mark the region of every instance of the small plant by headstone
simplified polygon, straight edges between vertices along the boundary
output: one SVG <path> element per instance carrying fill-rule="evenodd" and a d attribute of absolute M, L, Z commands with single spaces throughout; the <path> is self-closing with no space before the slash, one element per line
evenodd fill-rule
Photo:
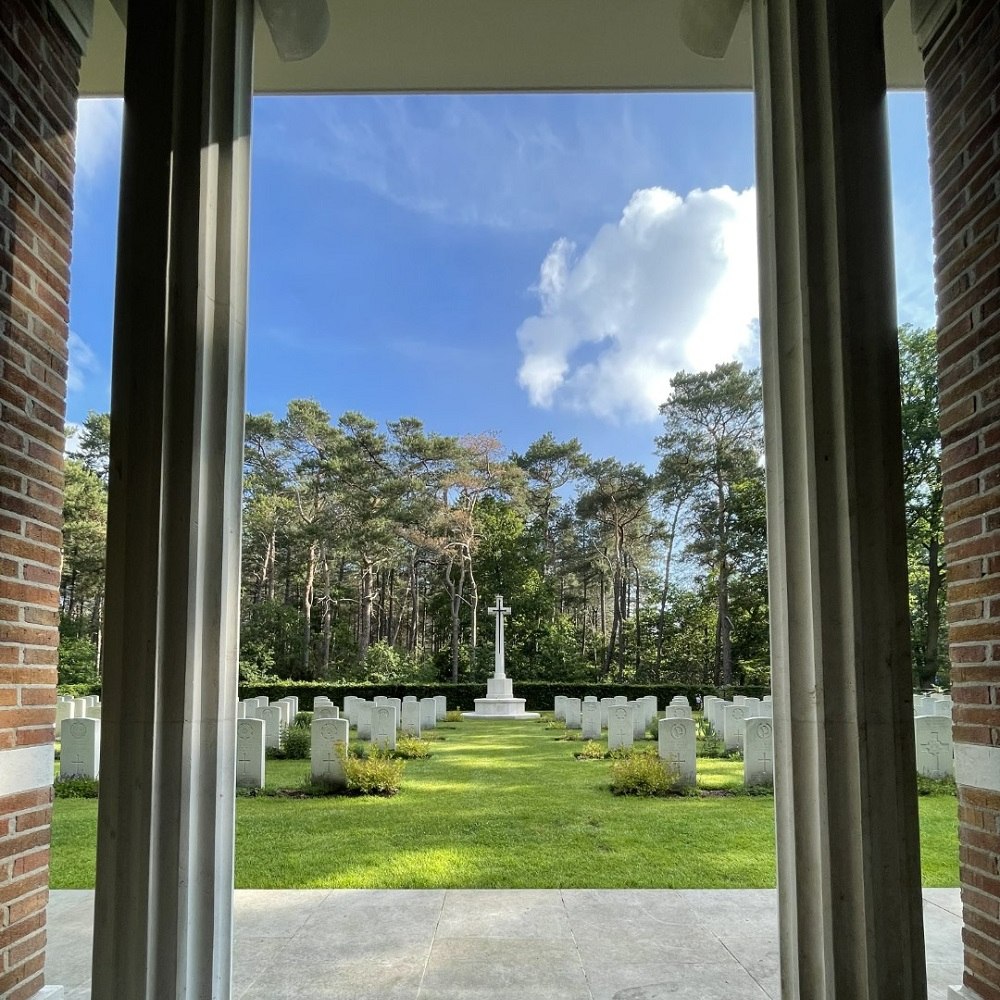
<path fill-rule="evenodd" d="M 399 759 L 407 760 L 414 759 L 425 759 L 431 757 L 431 750 L 428 741 L 418 738 L 402 736 L 398 738 L 396 748 L 393 755 Z"/>
<path fill-rule="evenodd" d="M 583 746 L 575 755 L 577 759 L 586 760 L 601 760 L 605 759 L 607 752 L 603 743 L 593 740 L 588 740 Z"/>
<path fill-rule="evenodd" d="M 644 797 L 669 795 L 676 791 L 679 783 L 676 771 L 666 762 L 661 760 L 655 755 L 643 752 L 630 754 L 614 762 L 611 769 L 611 792 L 616 795 L 627 795 Z"/>
<path fill-rule="evenodd" d="M 364 795 L 393 796 L 400 790 L 404 765 L 401 760 L 395 759 L 387 752 L 373 746 L 364 758 L 348 756 L 345 760 L 345 768 L 348 794 Z"/>
<path fill-rule="evenodd" d="M 54 798 L 98 798 L 99 783 L 97 779 L 82 777 L 57 777 L 54 782 Z"/>
<path fill-rule="evenodd" d="M 311 747 L 311 733 L 309 727 L 295 724 L 284 729 L 281 734 L 278 751 L 275 756 L 282 759 L 291 759 L 300 760 L 309 759 Z"/>

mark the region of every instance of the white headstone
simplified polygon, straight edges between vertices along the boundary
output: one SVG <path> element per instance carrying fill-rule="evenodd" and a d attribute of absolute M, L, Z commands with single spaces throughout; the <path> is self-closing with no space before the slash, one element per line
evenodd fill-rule
<path fill-rule="evenodd" d="M 621 695 L 613 697 L 613 704 L 620 705 L 628 704 L 630 700 L 626 697 L 628 696 Z"/>
<path fill-rule="evenodd" d="M 398 720 L 398 712 L 396 706 L 390 703 L 375 706 L 373 711 L 372 722 L 372 744 L 387 750 L 396 750 Z"/>
<path fill-rule="evenodd" d="M 329 697 L 324 695 L 318 695 L 314 698 L 313 707 L 314 712 L 319 707 L 332 705 L 333 703 Z"/>
<path fill-rule="evenodd" d="M 676 695 L 671 698 L 670 705 L 680 705 L 688 707 L 690 710 L 690 704 L 686 696 L 682 695 Z"/>
<path fill-rule="evenodd" d="M 241 701 L 237 703 L 236 709 L 237 709 L 236 715 L 237 719 L 241 719 L 246 717 L 246 704 Z"/>
<path fill-rule="evenodd" d="M 433 697 L 436 704 L 436 721 L 443 721 L 446 719 L 447 711 L 447 697 L 444 695 L 438 695 Z"/>
<path fill-rule="evenodd" d="M 101 720 L 82 717 L 65 720 L 62 729 L 60 760 L 60 777 L 74 777 L 99 778 Z"/>
<path fill-rule="evenodd" d="M 86 710 L 88 706 L 88 702 L 87 698 L 76 698 L 73 702 L 75 709 L 73 718 L 84 718 L 86 715 Z"/>
<path fill-rule="evenodd" d="M 96 695 L 88 695 L 85 699 L 89 708 L 96 705 L 100 704 L 100 696 Z"/>
<path fill-rule="evenodd" d="M 741 704 L 727 704 L 724 709 L 723 726 L 723 737 L 726 750 L 737 750 L 742 749 L 742 745 L 745 722 L 745 710 Z"/>
<path fill-rule="evenodd" d="M 421 737 L 420 712 L 420 708 L 419 704 L 415 698 L 404 698 L 401 708 L 401 729 L 404 734 L 414 737 Z"/>
<path fill-rule="evenodd" d="M 57 739 L 61 737 L 61 730 L 63 722 L 74 717 L 75 706 L 72 700 L 66 701 L 57 701 L 56 708 L 55 735 Z"/>
<path fill-rule="evenodd" d="M 356 715 L 356 725 L 358 738 L 362 740 L 370 740 L 372 732 L 372 716 L 375 706 L 372 702 L 363 701 L 355 704 L 354 708 Z"/>
<path fill-rule="evenodd" d="M 565 712 L 565 717 L 567 729 L 577 730 L 581 728 L 582 721 L 581 712 L 581 703 L 580 699 L 576 698 L 567 697 L 564 704 Z"/>
<path fill-rule="evenodd" d="M 256 699 L 247 699 L 240 703 L 244 706 L 244 718 L 260 718 L 260 714 L 261 710 L 258 705 Z"/>
<path fill-rule="evenodd" d="M 420 699 L 421 721 L 421 730 L 436 729 L 437 708 L 435 699 L 431 697 Z"/>
<path fill-rule="evenodd" d="M 609 725 L 609 712 L 611 707 L 614 703 L 614 699 L 610 697 L 600 698 L 600 709 L 601 727 L 606 730 Z"/>
<path fill-rule="evenodd" d="M 694 722 L 689 718 L 667 716 L 658 723 L 658 754 L 661 759 L 670 763 L 677 771 L 679 783 L 691 785 L 696 784 L 696 739 Z"/>
<path fill-rule="evenodd" d="M 313 781 L 341 788 L 346 787 L 346 776 L 344 764 L 348 748 L 349 728 L 348 719 L 322 719 L 311 723 L 311 775 Z"/>
<path fill-rule="evenodd" d="M 646 695 L 640 700 L 645 702 L 648 707 L 649 713 L 649 718 L 652 719 L 656 717 L 659 710 L 657 698 L 655 695 Z"/>
<path fill-rule="evenodd" d="M 766 703 L 770 703 L 772 700 L 772 695 L 768 694 L 769 695 L 764 695 L 762 699 L 762 702 Z"/>
<path fill-rule="evenodd" d="M 259 708 L 264 708 L 269 707 L 269 698 L 266 696 L 259 696 L 251 700 L 254 700 Z"/>
<path fill-rule="evenodd" d="M 934 705 L 934 714 L 940 716 L 946 717 L 950 719 L 952 713 L 953 703 L 951 698 L 944 698 L 942 699 L 936 699 Z"/>
<path fill-rule="evenodd" d="M 771 719 L 755 716 L 744 719 L 744 782 L 746 786 L 763 785 L 774 785 L 774 775 L 773 723 Z"/>
<path fill-rule="evenodd" d="M 392 698 L 387 699 L 386 703 L 395 709 L 395 716 L 398 729 L 401 713 L 401 698 Z"/>
<path fill-rule="evenodd" d="M 943 778 L 953 775 L 952 723 L 949 717 L 933 715 L 925 715 L 914 718 L 914 729 L 916 749 L 916 767 L 919 774 L 932 778 Z"/>
<path fill-rule="evenodd" d="M 632 710 L 633 734 L 634 740 L 642 740 L 645 736 L 647 721 L 645 706 L 642 702 L 629 702 L 628 705 Z"/>
<path fill-rule="evenodd" d="M 631 747 L 633 743 L 633 708 L 628 705 L 612 705 L 609 710 L 608 743 L 609 750 L 624 747 Z"/>
<path fill-rule="evenodd" d="M 237 766 L 236 783 L 238 787 L 261 788 L 264 784 L 265 752 L 265 723 L 263 719 L 245 718 L 237 722 L 237 752 L 236 756 Z"/>
<path fill-rule="evenodd" d="M 773 718 L 773 703 L 769 701 L 767 702 L 762 701 L 758 709 L 758 716 L 766 718 Z"/>
<path fill-rule="evenodd" d="M 665 710 L 664 718 L 669 719 L 692 719 L 691 709 L 687 705 L 671 704 Z"/>
<path fill-rule="evenodd" d="M 90 704 L 86 710 L 86 717 L 88 718 L 100 720 L 102 717 L 102 706 L 99 704 Z"/>
<path fill-rule="evenodd" d="M 759 715 L 760 699 L 753 697 L 746 697 L 742 703 L 745 710 L 745 718 L 750 718 Z"/>
<path fill-rule="evenodd" d="M 314 706 L 313 721 L 324 719 L 335 719 L 339 718 L 339 710 L 337 706 L 332 704 Z"/>
<path fill-rule="evenodd" d="M 283 715 L 279 706 L 272 705 L 262 710 L 264 729 L 265 748 L 275 749 L 280 746 L 281 733 L 284 728 Z"/>
<path fill-rule="evenodd" d="M 565 703 L 567 699 L 567 696 L 561 695 L 556 695 L 554 699 L 554 710 L 553 714 L 555 719 L 565 721 Z"/>
<path fill-rule="evenodd" d="M 356 728 L 357 724 L 356 713 L 356 706 L 360 700 L 356 696 L 348 695 L 343 699 L 343 717 L 348 719 L 350 727 Z"/>
<path fill-rule="evenodd" d="M 582 703 L 582 735 L 584 739 L 591 740 L 601 739 L 601 706 L 597 701 L 588 699 Z"/>
<path fill-rule="evenodd" d="M 732 700 L 733 704 L 741 705 L 746 701 L 746 696 L 740 695 L 734 695 Z"/>

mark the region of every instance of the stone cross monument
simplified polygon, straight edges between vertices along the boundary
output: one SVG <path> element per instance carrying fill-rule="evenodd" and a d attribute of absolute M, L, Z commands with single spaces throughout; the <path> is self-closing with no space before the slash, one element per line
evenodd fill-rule
<path fill-rule="evenodd" d="M 495 605 L 487 610 L 496 617 L 495 630 L 495 664 L 494 679 L 505 679 L 505 659 L 504 636 L 505 616 L 510 615 L 511 609 L 505 606 L 501 595 L 497 595 Z"/>
<path fill-rule="evenodd" d="M 495 646 L 495 663 L 494 676 L 488 679 L 486 697 L 475 699 L 476 711 L 463 713 L 463 718 L 476 719 L 535 719 L 539 717 L 537 713 L 529 713 L 525 711 L 526 700 L 513 697 L 512 681 L 505 675 L 505 649 L 504 645 L 505 617 L 510 614 L 512 608 L 505 606 L 501 595 L 496 595 L 495 605 L 487 610 L 496 617 Z"/>

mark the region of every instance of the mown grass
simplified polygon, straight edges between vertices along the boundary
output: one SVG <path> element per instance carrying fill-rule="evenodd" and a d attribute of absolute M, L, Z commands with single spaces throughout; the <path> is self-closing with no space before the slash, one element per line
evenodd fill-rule
<path fill-rule="evenodd" d="M 439 728 L 430 759 L 406 761 L 401 792 L 392 798 L 238 798 L 237 807 L 236 885 L 240 888 L 611 887 L 712 888 L 772 887 L 775 879 L 773 798 L 742 795 L 742 763 L 719 759 L 699 760 L 699 784 L 705 789 L 738 794 L 646 799 L 612 796 L 608 790 L 611 760 L 577 761 L 578 743 L 562 741 L 542 723 L 458 722 Z M 54 803 L 52 866 L 53 888 L 81 888 L 93 886 L 96 801 L 61 799 Z M 925 886 L 955 886 L 958 878 L 956 802 L 950 795 L 932 795 L 919 798 Z M 268 787 L 292 787 L 308 777 L 308 761 L 267 761 Z"/>

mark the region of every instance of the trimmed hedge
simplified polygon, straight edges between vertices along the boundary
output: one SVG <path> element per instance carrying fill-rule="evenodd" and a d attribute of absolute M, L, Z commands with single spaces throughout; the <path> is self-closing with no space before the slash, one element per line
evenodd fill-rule
<path fill-rule="evenodd" d="M 345 696 L 352 695 L 371 701 L 377 696 L 397 697 L 414 696 L 420 698 L 445 695 L 449 709 L 473 710 L 475 698 L 485 697 L 486 682 L 452 684 L 448 682 L 413 684 L 396 683 L 380 684 L 283 681 L 277 683 L 240 685 L 239 699 L 266 696 L 273 701 L 288 695 L 298 695 L 300 710 L 311 711 L 316 696 L 325 695 L 339 705 Z M 706 686 L 671 683 L 657 684 L 634 684 L 539 681 L 520 681 L 514 678 L 514 696 L 526 699 L 526 709 L 530 711 L 552 711 L 555 695 L 582 698 L 591 694 L 599 698 L 625 695 L 631 701 L 647 695 L 655 695 L 662 707 L 676 695 L 685 695 L 693 706 L 697 695 L 715 694 L 731 699 L 735 693 L 758 698 L 771 692 L 762 686 L 739 686 L 725 689 Z M 101 693 L 101 685 L 72 685 L 72 692 L 75 697 Z M 60 688 L 59 693 L 70 693 L 69 689 Z"/>

